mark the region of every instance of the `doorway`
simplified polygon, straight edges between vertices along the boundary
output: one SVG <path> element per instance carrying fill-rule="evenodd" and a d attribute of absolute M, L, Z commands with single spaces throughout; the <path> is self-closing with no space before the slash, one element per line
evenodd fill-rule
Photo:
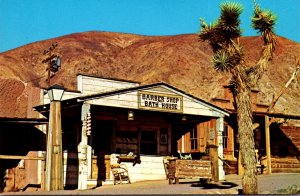
<path fill-rule="evenodd" d="M 140 154 L 156 155 L 157 153 L 157 135 L 156 131 L 152 130 L 143 131 L 142 129 L 141 133 L 140 148 Z"/>

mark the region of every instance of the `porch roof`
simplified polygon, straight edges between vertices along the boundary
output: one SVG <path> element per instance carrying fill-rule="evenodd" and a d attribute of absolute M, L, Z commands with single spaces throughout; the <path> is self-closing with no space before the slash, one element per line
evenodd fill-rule
<path fill-rule="evenodd" d="M 281 113 L 265 112 L 261 112 L 253 111 L 253 115 L 260 116 L 267 116 L 277 118 L 286 118 L 291 119 L 300 120 L 300 115 L 292 114 Z M 237 114 L 236 110 L 228 110 L 232 113 L 230 114 Z"/>
<path fill-rule="evenodd" d="M 10 117 L 12 118 L 8 117 L 0 117 L 0 124 L 5 123 L 23 124 L 32 124 L 37 125 L 42 124 L 46 124 L 48 123 L 48 119 L 44 118 L 16 118 Z"/>
<path fill-rule="evenodd" d="M 67 105 L 76 105 L 76 104 L 90 101 L 111 96 L 120 95 L 127 93 L 134 92 L 134 91 L 147 90 L 158 87 L 163 87 L 168 89 L 183 96 L 187 97 L 193 100 L 198 103 L 200 103 L 205 106 L 223 115 L 228 116 L 229 116 L 229 112 L 226 110 L 210 103 L 203 100 L 199 98 L 185 92 L 175 87 L 163 82 L 158 82 L 160 83 L 155 83 L 146 85 L 142 85 L 133 87 L 125 88 L 116 90 L 88 95 L 80 96 L 74 98 L 68 99 L 62 101 L 62 106 Z M 44 111 L 49 109 L 49 104 L 44 104 L 46 105 L 41 105 L 33 107 L 38 111 Z"/>

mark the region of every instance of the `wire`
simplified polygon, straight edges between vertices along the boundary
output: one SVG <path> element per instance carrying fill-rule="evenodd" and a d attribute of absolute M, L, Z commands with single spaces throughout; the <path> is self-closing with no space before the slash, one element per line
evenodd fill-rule
<path fill-rule="evenodd" d="M 25 83 L 29 83 L 40 79 L 46 77 L 44 74 L 48 72 L 46 70 L 43 74 L 44 76 L 39 77 L 32 80 L 25 81 Z"/>

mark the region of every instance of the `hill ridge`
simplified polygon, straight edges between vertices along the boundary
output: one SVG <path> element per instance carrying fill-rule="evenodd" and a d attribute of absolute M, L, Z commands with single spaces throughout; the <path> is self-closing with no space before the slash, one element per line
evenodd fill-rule
<path fill-rule="evenodd" d="M 200 42 L 197 34 L 184 34 L 168 36 L 148 36 L 125 33 L 94 31 L 83 32 L 75 33 L 37 42 L 32 43 L 15 49 L 0 53 L 0 80 L 14 79 L 21 81 L 26 85 L 38 87 L 42 87 L 46 86 L 46 69 L 47 65 L 42 63 L 43 55 L 43 51 L 49 47 L 53 42 L 58 42 L 58 50 L 62 57 L 62 67 L 57 73 L 55 77 L 51 79 L 51 83 L 57 83 L 63 85 L 69 89 L 76 89 L 76 74 L 94 75 L 109 78 L 116 78 L 141 82 L 141 84 L 148 84 L 161 81 L 165 82 L 200 98 L 210 102 L 213 97 L 223 97 L 223 90 L 222 85 L 227 84 L 229 79 L 229 74 L 225 74 L 215 71 L 211 62 L 212 52 L 207 42 Z M 259 96 L 260 103 L 269 104 L 274 93 L 278 92 L 289 78 L 294 68 L 294 58 L 300 54 L 300 44 L 279 36 L 277 42 L 277 46 L 273 62 L 259 84 L 258 89 L 262 91 Z M 281 98 L 276 106 L 278 112 L 285 110 L 286 106 L 291 113 L 300 114 L 300 86 L 293 84 L 285 95 Z M 259 59 L 261 40 L 258 36 L 241 37 L 241 43 L 244 45 L 246 53 L 246 60 L 248 64 L 254 64 Z"/>

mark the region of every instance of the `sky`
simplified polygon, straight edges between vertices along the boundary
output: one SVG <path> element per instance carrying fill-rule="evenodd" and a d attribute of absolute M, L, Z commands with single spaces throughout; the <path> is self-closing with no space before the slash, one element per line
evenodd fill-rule
<path fill-rule="evenodd" d="M 170 35 L 198 33 L 200 29 L 200 24 L 199 19 L 204 18 L 208 23 L 212 22 L 219 16 L 220 12 L 219 5 L 225 0 L 0 0 L 0 53 L 31 43 L 74 33 L 90 31 L 100 31 L 129 33 L 143 35 Z M 300 43 L 300 0 L 255 0 L 262 8 L 270 10 L 277 15 L 276 34 Z M 253 0 L 229 0 L 240 3 L 245 7 L 241 17 L 243 36 L 250 36 L 259 35 L 251 27 L 251 18 L 253 11 Z"/>

